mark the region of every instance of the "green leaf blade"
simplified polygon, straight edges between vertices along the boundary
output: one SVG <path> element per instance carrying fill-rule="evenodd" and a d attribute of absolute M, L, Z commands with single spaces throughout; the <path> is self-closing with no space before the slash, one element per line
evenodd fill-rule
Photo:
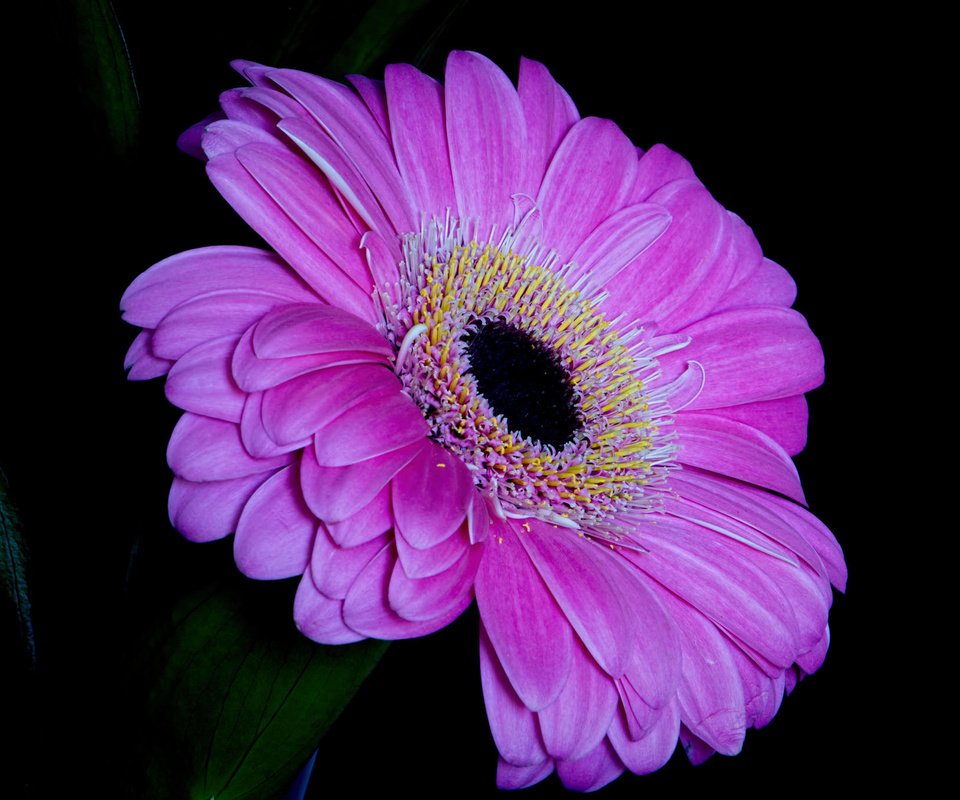
<path fill-rule="evenodd" d="M 386 649 L 386 642 L 367 641 L 341 646 L 324 646 L 311 642 L 296 631 L 290 619 L 288 587 L 266 586 L 238 580 L 185 597 L 169 616 L 165 630 L 147 643 L 139 659 L 147 681 L 147 736 L 144 742 L 150 797 L 179 796 L 200 799 L 268 798 L 282 795 Z"/>
<path fill-rule="evenodd" d="M 28 556 L 19 517 L 10 500 L 4 475 L 0 471 L 0 582 L 21 646 L 20 650 L 26 667 L 31 670 L 36 669 L 37 654 L 32 605 L 27 576 Z"/>
<path fill-rule="evenodd" d="M 84 90 L 89 103 L 97 113 L 106 132 L 106 136 L 116 154 L 125 157 L 133 152 L 138 142 L 140 119 L 140 103 L 133 68 L 122 29 L 109 0 L 77 0 L 76 11 L 77 32 L 82 62 L 85 71 Z"/>

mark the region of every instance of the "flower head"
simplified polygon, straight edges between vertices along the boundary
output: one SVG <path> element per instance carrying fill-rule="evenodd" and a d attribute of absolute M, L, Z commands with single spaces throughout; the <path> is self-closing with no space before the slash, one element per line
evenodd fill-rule
<path fill-rule="evenodd" d="M 125 319 L 143 328 L 128 356 L 131 379 L 167 375 L 166 395 L 185 412 L 169 443 L 171 521 L 187 538 L 203 542 L 233 533 L 236 562 L 246 575 L 267 580 L 301 576 L 293 614 L 304 634 L 323 643 L 415 637 L 445 627 L 476 598 L 481 619 L 481 679 L 493 736 L 501 754 L 498 783 L 524 787 L 555 771 L 569 788 L 597 789 L 623 771 L 650 772 L 666 762 L 680 739 L 692 761 L 739 751 L 746 728 L 765 725 L 799 677 L 820 667 L 827 649 L 831 584 L 843 588 L 846 567 L 834 537 L 806 508 L 791 457 L 805 445 L 805 393 L 822 381 L 822 352 L 802 316 L 790 309 L 796 290 L 787 272 L 763 256 L 748 226 L 718 205 L 682 158 L 661 145 L 640 152 L 611 121 L 579 117 L 571 100 L 540 63 L 523 60 L 517 89 L 495 65 L 475 53 L 455 52 L 448 60 L 443 86 L 405 64 L 389 66 L 383 84 L 353 75 L 352 88 L 308 74 L 238 62 L 251 86 L 222 94 L 222 117 L 188 130 L 181 143 L 204 158 L 213 185 L 274 250 L 214 246 L 173 256 L 136 278 L 122 299 Z"/>

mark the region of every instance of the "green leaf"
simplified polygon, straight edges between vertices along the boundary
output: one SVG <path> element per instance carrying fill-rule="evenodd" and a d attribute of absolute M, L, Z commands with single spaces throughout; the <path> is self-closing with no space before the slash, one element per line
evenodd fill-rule
<path fill-rule="evenodd" d="M 145 677 L 147 716 L 142 756 L 146 762 L 146 796 L 228 800 L 277 797 L 287 788 L 387 647 L 385 642 L 369 641 L 340 646 L 321 646 L 297 633 L 292 623 L 290 586 L 257 584 L 238 579 L 191 594 L 176 606 L 168 620 L 146 645 L 134 670 Z"/>
<path fill-rule="evenodd" d="M 76 17 L 80 51 L 85 72 L 83 85 L 87 100 L 98 113 L 114 150 L 118 155 L 125 156 L 132 152 L 137 143 L 140 118 L 140 104 L 133 69 L 122 30 L 109 0 L 76 0 Z"/>
<path fill-rule="evenodd" d="M 296 18 L 273 57 L 273 63 L 290 65 L 333 76 L 355 73 L 367 73 L 393 49 L 412 50 L 406 43 L 423 44 L 419 55 L 427 53 L 438 35 L 467 1 L 435 0 L 374 0 L 367 2 L 365 11 L 359 11 L 363 4 L 350 7 L 324 0 L 304 0 Z M 317 54 L 333 54 L 323 59 Z"/>
<path fill-rule="evenodd" d="M 5 476 L 0 471 L 0 585 L 12 612 L 15 626 L 18 632 L 23 656 L 27 665 L 32 669 L 36 667 L 36 646 L 30 597 L 27 580 L 27 553 L 18 516 L 9 499 Z"/>
<path fill-rule="evenodd" d="M 432 0 L 376 0 L 354 30 L 328 64 L 327 72 L 335 75 L 351 73 L 366 73 L 376 61 L 394 42 L 404 31 L 410 20 Z"/>

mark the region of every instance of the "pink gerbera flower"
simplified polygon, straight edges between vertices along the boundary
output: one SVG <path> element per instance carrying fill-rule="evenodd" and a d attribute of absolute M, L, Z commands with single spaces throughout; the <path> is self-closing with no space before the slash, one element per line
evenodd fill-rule
<path fill-rule="evenodd" d="M 764 257 L 748 226 L 714 201 L 685 160 L 660 144 L 643 153 L 609 120 L 579 117 L 569 97 L 540 63 L 522 61 L 517 89 L 493 63 L 473 52 L 450 55 L 443 86 L 407 65 L 388 66 L 384 84 L 354 75 L 349 87 L 301 72 L 236 63 L 252 85 L 222 94 L 223 118 L 189 130 L 183 144 L 203 151 L 211 181 L 274 250 L 215 246 L 174 255 L 135 279 L 122 300 L 125 319 L 143 328 L 128 356 L 131 379 L 167 375 L 167 397 L 185 411 L 169 444 L 171 521 L 187 538 L 202 542 L 235 533 L 235 562 L 256 579 L 301 578 L 292 614 L 303 633 L 323 644 L 420 636 L 449 624 L 476 598 L 481 618 L 481 679 L 503 787 L 526 787 L 554 771 L 569 788 L 594 790 L 627 769 L 642 774 L 664 765 L 681 739 L 692 761 L 739 751 L 746 729 L 767 723 L 797 678 L 820 667 L 827 648 L 831 584 L 843 589 L 846 568 L 835 538 L 808 511 L 791 457 L 805 445 L 806 392 L 822 381 L 822 351 L 802 316 L 790 309 L 796 290 L 787 272 Z"/>

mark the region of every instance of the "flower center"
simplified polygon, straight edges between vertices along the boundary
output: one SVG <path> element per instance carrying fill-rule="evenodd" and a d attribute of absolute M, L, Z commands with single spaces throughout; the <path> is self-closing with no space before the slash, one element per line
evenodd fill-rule
<path fill-rule="evenodd" d="M 427 222 L 419 234 L 405 234 L 399 283 L 376 290 L 383 320 L 382 329 L 397 351 L 396 369 L 406 391 L 421 408 L 434 440 L 458 456 L 470 470 L 478 487 L 504 516 L 539 518 L 619 542 L 632 516 L 658 507 L 660 486 L 673 466 L 672 417 L 663 392 L 648 388 L 660 373 L 646 331 L 629 323 L 618 330 L 597 310 L 604 297 L 582 295 L 577 282 L 567 283 L 575 265 L 557 265 L 555 254 L 509 229 L 497 243 L 481 243 L 455 220 Z"/>
<path fill-rule="evenodd" d="M 496 319 L 482 322 L 477 329 L 467 331 L 460 341 L 465 342 L 470 374 L 474 377 L 480 394 L 485 397 L 496 415 L 502 416 L 506 424 L 520 436 L 560 449 L 573 439 L 580 426 L 577 401 L 572 383 L 563 366 L 558 352 L 547 347 L 521 330 Z"/>

